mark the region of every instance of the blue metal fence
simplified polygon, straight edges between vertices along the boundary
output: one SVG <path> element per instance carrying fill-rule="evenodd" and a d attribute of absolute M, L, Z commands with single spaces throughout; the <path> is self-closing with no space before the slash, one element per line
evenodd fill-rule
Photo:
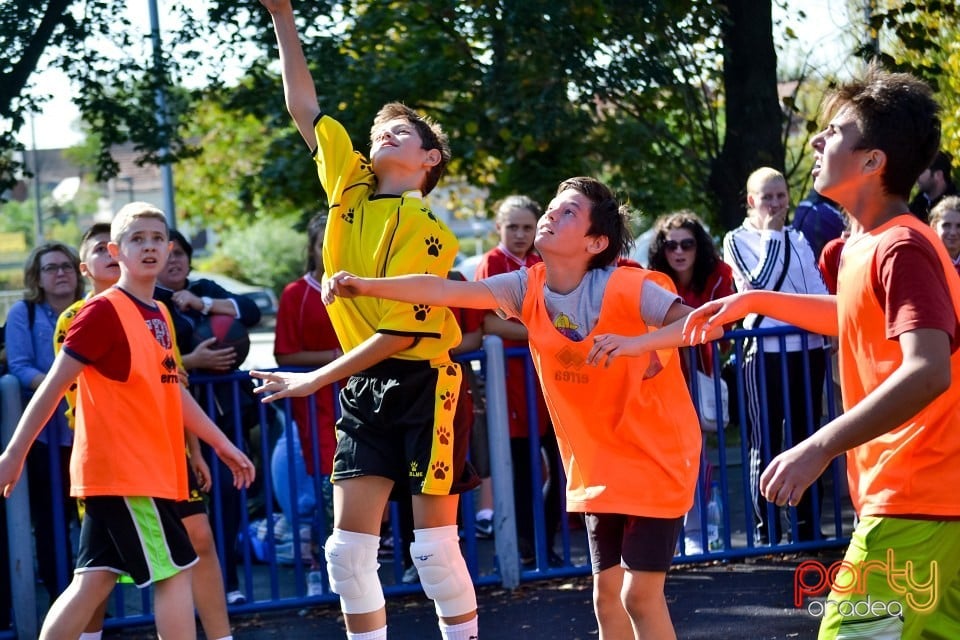
<path fill-rule="evenodd" d="M 225 526 L 224 513 L 230 513 L 218 479 L 225 470 L 210 464 L 214 479 L 209 511 L 220 557 L 235 550 L 240 584 L 247 603 L 229 607 L 232 613 L 294 608 L 339 601 L 330 590 L 322 557 L 322 543 L 331 526 L 327 479 L 289 472 L 283 486 L 276 486 L 271 476 L 271 457 L 282 434 L 288 470 L 302 452 L 296 449 L 290 401 L 245 410 L 245 396 L 240 384 L 248 380 L 245 371 L 225 376 L 191 376 L 191 383 L 204 392 L 205 408 L 212 417 L 226 413 L 233 417 L 227 428 L 235 442 L 242 443 L 258 465 L 257 485 L 240 492 L 236 526 Z M 527 349 L 504 349 L 498 337 L 486 336 L 483 350 L 461 356 L 460 362 L 477 370 L 484 384 L 496 519 L 493 540 L 480 540 L 475 536 L 473 495 L 463 495 L 461 526 L 463 549 L 472 578 L 477 585 L 500 584 L 511 589 L 520 582 L 591 573 L 585 535 L 579 515 L 562 510 L 558 531 L 548 532 L 544 511 L 544 482 L 563 483 L 563 478 L 544 476 L 543 454 L 537 427 L 536 379 Z M 741 366 L 746 353 L 745 342 L 764 336 L 777 336 L 782 346 L 786 335 L 801 333 L 796 329 L 782 328 L 757 331 L 730 331 L 723 338 L 733 343 L 728 359 L 735 363 L 721 370 L 722 355 L 714 342 L 712 390 L 717 408 L 723 405 L 720 379 L 727 379 L 729 403 L 737 410 L 730 412 L 730 424 L 705 438 L 705 453 L 721 495 L 721 548 L 692 553 L 678 544 L 677 563 L 736 559 L 758 554 L 805 551 L 846 544 L 853 521 L 840 459 L 825 473 L 823 495 L 814 501 L 828 534 L 806 542 L 759 545 L 755 539 L 747 467 L 747 393 Z M 526 359 L 525 386 L 529 405 L 535 562 L 521 567 L 518 549 L 505 386 L 505 358 Z M 6 501 L 10 537 L 11 578 L 15 615 L 14 629 L 0 632 L 0 638 L 35 637 L 40 623 L 36 620 L 37 598 L 45 602 L 45 594 L 35 588 L 25 473 L 12 497 Z M 152 620 L 149 588 L 140 592 L 130 585 L 118 584 L 111 599 L 107 627 L 139 626 Z M 395 503 L 390 510 L 390 538 L 395 553 L 381 555 L 381 575 L 387 597 L 418 592 L 419 584 L 404 584 L 398 511 Z M 15 378 L 3 377 L 3 442 L 7 443 L 21 411 Z M 701 542 L 707 544 L 709 483 L 705 472 L 701 474 L 698 505 L 688 517 L 689 528 L 698 530 Z M 807 403 L 826 401 L 825 420 L 836 416 L 832 371 L 828 365 L 824 390 L 806 394 Z M 286 492 L 295 507 L 304 491 L 312 491 L 315 503 L 307 514 L 294 507 L 280 519 L 279 492 Z M 307 582 L 310 571 L 319 571 L 320 592 L 308 596 Z M 211 392 L 213 384 L 228 385 L 229 393 L 218 396 Z M 696 376 L 690 376 L 692 398 L 700 398 Z M 319 442 L 313 441 L 314 470 L 319 468 Z M 555 537 L 561 563 L 550 562 Z M 786 376 L 786 369 L 763 372 L 767 376 Z M 316 421 L 316 407 L 309 399 L 310 421 Z M 256 420 L 244 421 L 250 410 L 257 411 Z M 240 533 L 235 537 L 224 535 L 234 527 Z M 775 452 L 765 452 L 764 467 Z M 314 440 L 318 430 L 311 428 L 309 432 Z M 76 544 L 59 538 L 57 544 Z"/>

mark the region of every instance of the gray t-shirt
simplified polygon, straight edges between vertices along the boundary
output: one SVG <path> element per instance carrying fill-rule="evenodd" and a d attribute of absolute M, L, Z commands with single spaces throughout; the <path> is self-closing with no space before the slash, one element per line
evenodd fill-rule
<path fill-rule="evenodd" d="M 572 341 L 582 341 L 592 330 L 598 321 L 606 285 L 616 267 L 589 270 L 576 288 L 568 294 L 559 294 L 544 286 L 545 304 L 552 322 L 559 331 Z M 528 280 L 526 267 L 516 271 L 497 275 L 481 280 L 490 290 L 499 305 L 498 314 L 505 318 L 520 317 Z M 646 325 L 660 327 L 670 307 L 681 300 L 677 295 L 646 279 L 643 284 L 642 292 L 638 292 L 641 315 Z"/>

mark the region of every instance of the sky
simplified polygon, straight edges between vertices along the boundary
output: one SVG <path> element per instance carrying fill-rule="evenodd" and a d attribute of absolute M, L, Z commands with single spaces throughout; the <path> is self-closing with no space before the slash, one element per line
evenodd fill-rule
<path fill-rule="evenodd" d="M 847 27 L 847 0 L 787 0 L 787 7 L 801 7 L 807 15 L 805 20 L 789 21 L 789 25 L 798 36 L 797 42 L 785 46 L 785 57 L 801 59 L 808 51 L 810 64 L 828 73 L 835 73 L 839 71 L 838 65 L 843 65 L 848 56 L 839 54 L 844 50 L 841 40 L 841 34 Z M 32 131 L 30 120 L 18 134 L 18 140 L 28 148 L 46 149 L 68 147 L 78 143 L 83 139 L 77 125 L 79 113 L 70 100 L 71 90 L 69 82 L 65 75 L 56 69 L 50 67 L 38 70 L 33 80 L 41 91 L 51 93 L 54 97 L 45 104 L 42 112 L 34 117 Z M 147 0 L 139 0 L 128 4 L 131 20 L 142 29 L 145 35 L 149 34 L 149 20 Z M 158 0 L 161 31 L 165 21 L 164 4 L 171 0 Z M 783 19 L 786 12 L 774 3 L 774 20 Z"/>

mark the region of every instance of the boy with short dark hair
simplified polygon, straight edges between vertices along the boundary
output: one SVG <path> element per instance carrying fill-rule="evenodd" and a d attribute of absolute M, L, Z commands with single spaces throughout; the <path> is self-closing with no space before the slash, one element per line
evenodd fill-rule
<path fill-rule="evenodd" d="M 626 212 L 605 184 L 581 176 L 564 181 L 538 224 L 535 245 L 544 260 L 541 264 L 474 282 L 456 282 L 425 275 L 368 280 L 340 271 L 326 283 L 325 298 L 367 296 L 433 305 L 498 310 L 505 317 L 517 317 L 527 326 L 532 359 L 538 373 L 556 433 L 567 480 L 567 509 L 585 513 L 594 579 L 595 605 L 601 638 L 671 638 L 674 634 L 663 590 L 684 516 L 692 504 L 699 464 L 700 440 L 699 423 L 683 378 L 675 346 L 680 343 L 682 320 L 691 309 L 682 304 L 666 274 L 614 265 L 630 246 Z M 268 393 L 280 387 L 268 384 Z"/>
<path fill-rule="evenodd" d="M 750 291 L 705 305 L 692 314 L 684 334 L 695 343 L 703 330 L 742 318 L 749 312 L 771 315 L 816 333 L 839 336 L 840 381 L 845 412 L 799 444 L 775 457 L 761 477 L 761 491 L 777 505 L 796 505 L 802 494 L 836 456 L 846 452 L 850 494 L 859 518 L 840 572 L 834 578 L 818 637 L 927 638 L 960 638 L 960 438 L 960 281 L 938 236 L 908 211 L 907 198 L 914 180 L 929 164 L 940 142 L 939 109 L 928 86 L 910 75 L 885 72 L 872 65 L 863 79 L 840 85 L 826 104 L 827 128 L 813 138 L 815 189 L 843 206 L 856 224 L 842 251 L 836 296 L 791 295 L 768 291 Z"/>
<path fill-rule="evenodd" d="M 340 397 L 341 411 L 333 472 L 334 529 L 324 548 L 332 590 L 339 594 L 349 639 L 376 640 L 387 638 L 385 602 L 377 571 L 380 519 L 395 483 L 404 483 L 412 494 L 416 529 L 411 551 L 425 593 L 434 601 L 444 640 L 469 640 L 478 637 L 475 590 L 459 546 L 456 522 L 460 492 L 471 490 L 479 481 L 463 454 L 469 443 L 469 433 L 457 433 L 454 420 L 462 373 L 448 353 L 460 342 L 461 334 L 451 310 L 365 299 L 339 302 L 329 307 L 329 315 L 345 355 L 311 373 L 250 373 L 268 382 L 258 391 L 286 389 L 266 399 L 308 395 L 338 380 L 350 378 Z M 330 210 L 323 243 L 323 262 L 326 275 L 346 268 L 368 276 L 430 272 L 444 278 L 451 269 L 459 246 L 454 235 L 429 209 L 422 198 L 434 188 L 451 155 L 441 128 L 399 102 L 386 105 L 377 115 L 372 128 L 369 160 L 355 149 L 342 125 L 321 110 L 299 40 L 290 0 L 260 0 L 271 14 L 278 42 L 287 107 L 314 157 Z"/>
<path fill-rule="evenodd" d="M 86 499 L 76 571 L 69 587 L 50 607 L 40 637 L 77 639 L 96 609 L 112 591 L 118 574 L 128 573 L 139 587 L 155 586 L 155 617 L 160 637 L 196 638 L 189 569 L 197 559 L 175 508 L 175 501 L 187 497 L 184 426 L 214 447 L 233 472 L 237 486 L 248 486 L 254 476 L 253 464 L 209 420 L 180 383 L 166 311 L 151 298 L 157 273 L 164 267 L 170 244 L 164 213 L 145 203 L 131 203 L 119 211 L 111 226 L 110 254 L 120 263 L 121 274 L 117 286 L 90 300 L 76 317 L 51 370 L 25 410 L 11 441 L 0 457 L 0 487 L 7 496 L 19 477 L 27 450 L 69 386 L 78 379 L 75 445 L 70 465 L 71 495 Z"/>

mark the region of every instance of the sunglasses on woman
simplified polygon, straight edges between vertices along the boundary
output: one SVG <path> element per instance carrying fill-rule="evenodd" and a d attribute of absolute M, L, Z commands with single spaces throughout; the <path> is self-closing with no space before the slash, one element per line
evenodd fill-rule
<path fill-rule="evenodd" d="M 694 249 L 696 245 L 695 239 L 691 238 L 686 238 L 679 241 L 671 240 L 664 241 L 664 247 L 665 251 L 670 252 L 676 251 L 678 248 L 685 252 Z"/>

